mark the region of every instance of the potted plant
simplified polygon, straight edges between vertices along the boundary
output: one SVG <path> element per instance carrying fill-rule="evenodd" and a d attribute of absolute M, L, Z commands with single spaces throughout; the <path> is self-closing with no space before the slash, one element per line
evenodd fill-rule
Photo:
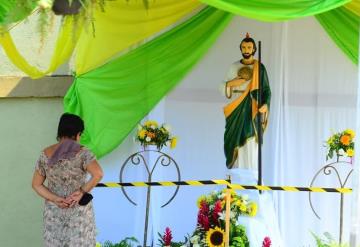
<path fill-rule="evenodd" d="M 104 241 L 106 242 L 102 244 L 98 243 L 97 243 L 96 247 L 133 247 L 137 245 L 139 243 L 137 239 L 133 237 L 128 237 L 124 239 L 117 243 L 113 243 L 109 241 Z"/>
<path fill-rule="evenodd" d="M 336 157 L 336 160 L 339 161 L 339 157 L 343 156 L 344 157 L 348 157 L 352 158 L 354 155 L 354 149 L 355 143 L 354 145 L 355 132 L 351 129 L 347 129 L 343 131 L 333 134 L 326 142 L 326 146 L 328 150 L 326 157 L 326 160 L 334 158 L 333 157 L 335 153 Z"/>
<path fill-rule="evenodd" d="M 159 124 L 155 121 L 149 120 L 138 126 L 138 130 L 137 134 L 135 138 L 144 148 L 145 150 L 149 145 L 153 145 L 156 146 L 158 150 L 161 150 L 163 146 L 168 146 L 169 144 L 170 148 L 175 148 L 177 143 L 177 139 L 176 137 L 172 137 L 170 131 L 170 126 L 163 124 L 160 127 Z"/>

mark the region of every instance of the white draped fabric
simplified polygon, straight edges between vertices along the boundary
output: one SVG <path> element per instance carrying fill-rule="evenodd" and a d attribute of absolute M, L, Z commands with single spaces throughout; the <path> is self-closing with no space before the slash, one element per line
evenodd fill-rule
<path fill-rule="evenodd" d="M 353 180 L 354 196 L 353 195 L 352 206 L 351 222 L 350 241 L 350 246 L 358 246 L 360 243 L 360 207 L 359 209 L 360 201 L 360 172 L 359 161 L 356 162 L 356 167 L 354 173 L 354 177 L 357 178 Z M 357 119 L 356 132 L 360 134 L 360 97 L 357 97 Z M 357 89 L 357 95 L 360 95 L 360 65 L 359 67 L 358 72 L 358 77 L 359 81 Z M 355 143 L 355 146 L 359 147 L 360 145 L 360 140 L 358 137 Z M 356 155 L 359 156 L 359 150 L 357 147 L 356 151 Z M 359 52 L 360 50 L 360 42 L 359 44 Z M 360 55 L 359 57 L 359 65 L 360 63 Z M 360 32 L 359 33 L 359 39 L 360 37 Z M 359 29 L 360 30 L 360 26 Z"/>
<path fill-rule="evenodd" d="M 263 176 L 265 185 L 294 186 L 309 186 L 314 175 L 326 162 L 325 141 L 332 133 L 356 127 L 356 101 L 358 78 L 357 68 L 335 45 L 313 17 L 281 23 L 264 23 L 239 17 L 236 17 L 207 55 L 173 92 L 163 100 L 159 107 L 150 115 L 150 119 L 161 119 L 172 126 L 172 132 L 179 137 L 178 146 L 174 151 L 164 150 L 174 157 L 180 167 L 182 180 L 223 179 L 232 172 L 226 169 L 223 148 L 223 137 L 225 122 L 222 109 L 226 101 L 218 89 L 230 65 L 242 56 L 237 46 L 247 31 L 257 40 L 262 40 L 262 58 L 268 72 L 272 94 L 269 125 L 264 137 L 263 156 L 264 163 Z M 313 204 L 321 220 L 314 215 L 309 204 L 309 193 L 281 192 L 271 193 L 273 201 L 267 199 L 268 207 L 259 209 L 263 215 L 271 207 L 275 208 L 274 228 L 278 224 L 284 246 L 316 246 L 311 232 L 320 235 L 324 232 L 329 232 L 337 240 L 339 229 L 339 194 L 312 193 Z M 159 208 L 169 197 L 174 188 L 157 188 L 152 191 L 152 207 L 150 219 L 152 237 L 155 245 L 158 239 L 157 232 L 163 232 L 167 225 L 172 229 L 175 240 L 180 241 L 187 233 L 191 234 L 195 227 L 197 216 L 196 199 L 201 195 L 215 189 L 222 189 L 222 186 L 192 187 L 183 186 L 171 204 L 164 208 Z M 145 197 L 144 196 L 140 207 L 132 208 L 123 196 L 118 195 L 113 208 L 119 207 L 119 212 L 112 211 L 111 216 L 102 221 L 103 215 L 108 215 L 109 206 L 106 201 L 95 201 L 95 205 L 100 241 L 107 239 L 115 241 L 128 236 L 135 236 L 142 242 L 143 218 Z M 111 163 L 111 171 L 114 176 L 109 176 L 103 181 L 118 180 L 118 175 L 115 166 L 119 169 L 127 154 L 131 149 L 123 145 L 103 160 L 106 174 L 107 163 Z M 345 195 L 344 216 L 344 241 L 349 241 L 351 202 L 351 195 Z M 327 187 L 340 187 L 333 175 L 322 175 L 313 185 Z M 166 169 L 155 173 L 153 181 L 176 179 L 174 172 Z M 130 189 L 138 199 L 146 194 Z M 350 164 L 341 168 L 344 173 L 352 168 Z M 130 140 L 132 136 L 124 143 L 136 146 Z M 97 189 L 94 195 L 99 194 L 103 193 Z M 351 187 L 351 180 L 346 184 Z"/>

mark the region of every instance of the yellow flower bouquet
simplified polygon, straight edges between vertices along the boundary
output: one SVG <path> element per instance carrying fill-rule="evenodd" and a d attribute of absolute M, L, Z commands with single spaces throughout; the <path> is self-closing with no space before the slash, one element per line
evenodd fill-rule
<path fill-rule="evenodd" d="M 328 149 L 326 160 L 331 159 L 334 157 L 334 152 L 336 155 L 337 159 L 341 156 L 349 157 L 353 157 L 354 155 L 354 143 L 355 133 L 352 129 L 348 129 L 341 132 L 333 134 L 326 142 L 326 146 Z"/>
<path fill-rule="evenodd" d="M 226 199 L 226 190 L 221 191 L 215 191 L 207 195 L 200 196 L 197 202 L 198 212 L 197 223 L 196 228 L 190 239 L 192 246 L 224 247 L 225 237 Z M 249 246 L 249 243 L 244 226 L 240 225 L 238 221 L 239 216 L 247 216 L 254 217 L 257 213 L 257 204 L 254 202 L 249 200 L 247 196 L 237 194 L 234 190 L 231 191 L 230 206 L 230 223 L 231 227 L 230 236 L 230 246 Z"/>
<path fill-rule="evenodd" d="M 145 121 L 142 125 L 139 125 L 137 134 L 135 139 L 140 142 L 143 147 L 145 148 L 149 145 L 153 145 L 157 146 L 157 149 L 160 150 L 165 146 L 169 145 L 171 149 L 172 148 L 175 148 L 177 144 L 177 139 L 176 137 L 172 137 L 170 131 L 170 126 L 163 124 L 160 126 L 157 122 L 152 120 L 147 120 L 149 121 Z"/>

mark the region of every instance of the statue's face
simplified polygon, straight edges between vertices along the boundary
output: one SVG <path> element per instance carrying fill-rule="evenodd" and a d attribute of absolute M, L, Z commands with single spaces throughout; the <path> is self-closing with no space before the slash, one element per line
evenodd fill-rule
<path fill-rule="evenodd" d="M 242 42 L 241 47 L 240 46 L 242 55 L 245 59 L 249 59 L 255 52 L 254 47 L 252 42 Z"/>

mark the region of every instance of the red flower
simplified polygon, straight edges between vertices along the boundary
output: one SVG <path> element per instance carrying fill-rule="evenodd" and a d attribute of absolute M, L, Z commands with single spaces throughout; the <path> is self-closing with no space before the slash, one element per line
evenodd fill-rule
<path fill-rule="evenodd" d="M 198 225 L 204 229 L 204 230 L 208 230 L 210 226 L 209 221 L 208 214 L 209 216 L 209 207 L 206 201 L 201 201 L 200 208 L 198 214 Z"/>
<path fill-rule="evenodd" d="M 212 218 L 215 225 L 218 225 L 219 221 L 218 223 L 219 213 L 221 213 L 222 209 L 221 202 L 219 199 L 218 201 L 215 202 L 217 203 L 215 203 L 212 215 Z"/>
<path fill-rule="evenodd" d="M 209 220 L 208 216 L 204 215 L 200 215 L 198 218 L 198 222 L 201 227 L 206 231 L 209 230 L 210 226 Z"/>
<path fill-rule="evenodd" d="M 209 211 L 209 206 L 205 200 L 203 200 L 202 202 L 201 200 L 200 206 L 199 213 L 204 215 L 208 215 Z"/>
<path fill-rule="evenodd" d="M 164 246 L 170 246 L 171 244 L 172 237 L 172 233 L 169 227 L 166 227 L 164 235 L 162 238 L 164 242 Z"/>
<path fill-rule="evenodd" d="M 262 247 L 270 247 L 271 245 L 271 239 L 269 237 L 265 237 L 262 244 Z"/>

